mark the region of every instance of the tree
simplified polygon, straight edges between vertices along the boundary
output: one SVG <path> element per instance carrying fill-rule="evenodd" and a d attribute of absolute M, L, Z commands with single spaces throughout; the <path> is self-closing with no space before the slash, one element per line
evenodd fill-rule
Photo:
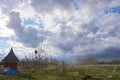
<path fill-rule="evenodd" d="M 66 72 L 65 63 L 65 61 L 58 61 L 56 65 L 56 74 L 59 76 L 64 77 Z"/>
<path fill-rule="evenodd" d="M 24 68 L 24 71 L 26 71 L 28 75 L 28 79 L 31 80 L 31 77 L 33 73 L 37 71 L 37 69 L 39 69 L 47 66 L 45 65 L 48 65 L 48 60 L 45 56 L 45 55 L 42 54 L 44 53 L 37 51 L 39 50 L 34 50 L 34 54 L 31 55 L 33 56 L 28 55 L 30 56 L 25 56 L 25 57 L 22 61 L 21 59 L 21 63 L 20 63 L 23 70 Z"/>
<path fill-rule="evenodd" d="M 110 62 L 113 64 L 120 64 L 120 59 L 114 59 Z"/>
<path fill-rule="evenodd" d="M 76 60 L 77 64 L 97 64 L 98 62 L 99 61 L 95 58 L 91 57 L 86 57 L 88 58 L 78 59 Z"/>

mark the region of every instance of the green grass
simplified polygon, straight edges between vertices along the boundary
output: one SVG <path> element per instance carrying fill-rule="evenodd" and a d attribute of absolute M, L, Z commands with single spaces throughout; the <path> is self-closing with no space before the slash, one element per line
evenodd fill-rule
<path fill-rule="evenodd" d="M 88 74 L 92 76 L 92 78 L 88 80 L 120 80 L 120 66 L 117 66 L 117 68 L 114 74 L 116 76 L 111 79 L 108 79 L 108 76 L 111 75 L 114 68 L 114 65 L 106 65 L 108 66 L 102 65 L 104 66 L 70 66 L 66 67 L 66 73 L 65 77 L 58 76 L 56 73 L 56 69 L 55 66 L 48 67 L 43 69 L 38 70 L 31 76 L 31 80 L 83 80 L 82 77 L 83 74 Z M 25 71 L 23 70 L 22 72 L 24 73 L 21 77 L 20 79 L 18 75 L 12 76 L 10 76 L 0 75 L 0 80 L 28 80 L 28 77 Z M 78 75 L 78 71 L 80 72 Z"/>

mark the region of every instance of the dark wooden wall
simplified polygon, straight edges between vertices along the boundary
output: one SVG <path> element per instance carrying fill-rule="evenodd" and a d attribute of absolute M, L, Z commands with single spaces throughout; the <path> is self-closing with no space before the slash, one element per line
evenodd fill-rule
<path fill-rule="evenodd" d="M 18 66 L 17 62 L 4 62 L 4 68 L 9 67 L 7 68 L 16 69 L 18 68 Z"/>

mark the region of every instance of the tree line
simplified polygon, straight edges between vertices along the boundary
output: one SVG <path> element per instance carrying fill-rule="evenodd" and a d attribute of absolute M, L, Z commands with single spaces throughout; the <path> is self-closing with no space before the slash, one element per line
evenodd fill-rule
<path fill-rule="evenodd" d="M 86 58 L 81 58 L 83 59 L 80 58 L 76 59 L 75 62 L 76 65 L 85 65 L 98 64 L 120 64 L 120 59 L 116 59 L 108 60 L 102 60 L 92 57 L 88 57 Z"/>

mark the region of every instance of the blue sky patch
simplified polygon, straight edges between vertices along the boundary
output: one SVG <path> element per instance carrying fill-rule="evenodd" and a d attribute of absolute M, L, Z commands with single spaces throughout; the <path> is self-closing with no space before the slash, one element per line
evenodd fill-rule
<path fill-rule="evenodd" d="M 110 36 L 107 34 L 102 34 L 101 37 L 104 38 L 108 38 Z"/>
<path fill-rule="evenodd" d="M 111 13 L 116 13 L 120 14 L 120 6 L 116 6 L 118 7 L 106 8 L 105 11 L 106 14 Z"/>
<path fill-rule="evenodd" d="M 10 45 L 6 42 L 10 39 L 7 37 L 0 37 L 0 48 L 4 49 L 9 47 Z"/>
<path fill-rule="evenodd" d="M 78 5 L 78 0 L 74 0 L 74 8 L 75 10 L 79 10 L 80 8 L 79 3 Z"/>
<path fill-rule="evenodd" d="M 39 24 L 34 21 L 35 20 L 29 19 L 24 19 L 24 22 L 23 23 L 25 26 L 30 25 L 37 25 Z"/>
<path fill-rule="evenodd" d="M 26 19 L 24 19 L 23 24 L 25 26 L 35 26 L 36 25 L 40 27 L 40 28 L 44 28 L 44 23 L 42 22 L 37 22 L 34 20 L 30 18 Z"/>

